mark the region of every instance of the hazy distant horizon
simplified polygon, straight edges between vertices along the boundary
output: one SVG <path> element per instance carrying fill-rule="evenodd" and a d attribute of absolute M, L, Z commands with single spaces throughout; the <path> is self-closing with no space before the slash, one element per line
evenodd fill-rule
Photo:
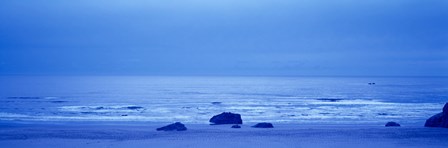
<path fill-rule="evenodd" d="M 214 74 L 182 74 L 1 74 L 0 77 L 7 77 L 11 76 L 26 77 L 78 77 L 76 76 L 85 77 L 102 77 L 100 76 L 109 77 L 348 77 L 346 78 L 353 77 L 366 77 L 366 78 L 370 77 L 374 78 L 375 77 L 381 78 L 382 77 L 386 78 L 391 77 L 389 78 L 398 77 L 404 78 L 408 77 L 410 78 L 414 77 L 418 78 L 419 76 L 420 78 L 427 77 L 437 77 L 439 78 L 448 77 L 448 75 L 248 75 L 236 75 L 238 74 L 228 75 L 230 74 L 225 75 L 221 74 L 222 75 Z"/>

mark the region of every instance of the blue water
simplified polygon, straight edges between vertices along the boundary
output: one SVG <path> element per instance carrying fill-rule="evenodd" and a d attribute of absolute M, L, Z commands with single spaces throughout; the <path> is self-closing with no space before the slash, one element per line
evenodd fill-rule
<path fill-rule="evenodd" d="M 442 77 L 140 77 L 120 76 L 112 77 L 80 76 L 53 77 L 35 76 L 2 76 L 0 80 L 0 120 L 5 121 L 132 121 L 165 122 L 179 121 L 190 123 L 207 123 L 210 117 L 225 111 L 230 112 L 241 113 L 245 122 L 305 123 L 383 123 L 389 121 L 396 121 L 407 124 L 423 124 L 428 117 L 441 111 L 444 103 L 448 101 L 448 77 Z M 371 86 L 367 83 L 376 83 Z"/>

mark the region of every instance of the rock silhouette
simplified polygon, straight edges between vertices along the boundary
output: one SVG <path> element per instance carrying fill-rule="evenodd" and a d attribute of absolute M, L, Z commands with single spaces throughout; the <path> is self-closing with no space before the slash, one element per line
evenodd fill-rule
<path fill-rule="evenodd" d="M 228 112 L 224 112 L 218 115 L 213 116 L 209 121 L 210 122 L 216 125 L 223 124 L 241 124 L 243 123 L 240 114 L 236 114 Z"/>
<path fill-rule="evenodd" d="M 401 125 L 399 123 L 393 122 L 388 122 L 384 125 L 387 127 L 400 127 Z"/>
<path fill-rule="evenodd" d="M 444 111 L 433 116 L 426 120 L 425 127 L 441 127 L 448 128 L 448 103 L 446 103 L 442 111 Z"/>
<path fill-rule="evenodd" d="M 177 123 L 170 124 L 166 126 L 155 129 L 158 131 L 183 131 L 187 130 L 187 129 L 184 124 L 183 124 L 180 122 L 175 122 Z"/>
<path fill-rule="evenodd" d="M 274 128 L 272 124 L 271 123 L 263 122 L 262 123 L 258 123 L 255 125 L 251 127 L 255 128 Z"/>

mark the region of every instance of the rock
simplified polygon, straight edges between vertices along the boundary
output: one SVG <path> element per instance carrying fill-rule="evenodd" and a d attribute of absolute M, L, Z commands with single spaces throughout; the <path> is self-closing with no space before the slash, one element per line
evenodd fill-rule
<path fill-rule="evenodd" d="M 261 123 L 259 123 L 251 127 L 258 128 L 274 128 L 272 124 L 271 123 L 263 122 Z"/>
<path fill-rule="evenodd" d="M 209 121 L 210 122 L 216 125 L 223 124 L 242 124 L 241 114 L 236 114 L 228 112 L 224 112 L 218 115 L 213 116 Z"/>
<path fill-rule="evenodd" d="M 241 126 L 239 125 L 234 125 L 230 128 L 241 128 Z"/>
<path fill-rule="evenodd" d="M 425 127 L 441 127 L 448 128 L 448 103 L 446 103 L 442 111 L 444 111 L 433 116 L 426 120 Z"/>
<path fill-rule="evenodd" d="M 446 103 L 443 109 L 444 116 L 445 115 L 447 115 L 448 113 L 448 103 Z"/>
<path fill-rule="evenodd" d="M 448 116 L 443 114 L 444 113 L 439 113 L 435 115 L 426 120 L 425 127 L 443 127 L 448 128 Z"/>
<path fill-rule="evenodd" d="M 158 131 L 183 131 L 187 130 L 187 129 L 184 124 L 183 124 L 179 122 L 175 122 L 177 123 L 170 124 L 166 126 L 159 128 L 155 129 Z"/>
<path fill-rule="evenodd" d="M 388 127 L 400 127 L 401 125 L 395 122 L 387 122 L 385 126 Z"/>

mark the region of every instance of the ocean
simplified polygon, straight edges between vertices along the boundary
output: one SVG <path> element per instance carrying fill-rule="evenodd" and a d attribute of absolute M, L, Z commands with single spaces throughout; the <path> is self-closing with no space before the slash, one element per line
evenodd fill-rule
<path fill-rule="evenodd" d="M 30 121 L 43 122 L 64 121 L 150 122 L 178 122 L 206 124 L 211 117 L 222 112 L 232 112 L 241 114 L 244 123 L 257 122 L 264 122 L 306 124 L 383 124 L 389 121 L 395 121 L 406 125 L 423 125 L 427 118 L 441 111 L 443 106 L 448 100 L 448 77 L 186 77 L 168 76 L 164 77 L 148 76 L 59 76 L 55 77 L 43 76 L 1 76 L 0 81 L 0 122 L 23 122 Z"/>

